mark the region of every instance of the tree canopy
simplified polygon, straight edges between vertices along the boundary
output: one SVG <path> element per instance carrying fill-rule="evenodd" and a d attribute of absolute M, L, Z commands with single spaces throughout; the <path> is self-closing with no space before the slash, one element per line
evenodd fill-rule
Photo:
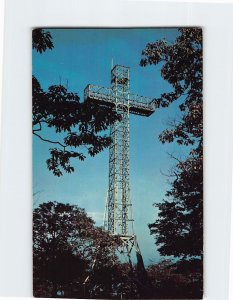
<path fill-rule="evenodd" d="M 52 50 L 54 46 L 53 44 L 52 37 L 49 31 L 47 31 L 41 28 L 37 28 L 32 31 L 32 48 L 39 52 L 40 53 L 44 52 L 48 49 Z"/>
<path fill-rule="evenodd" d="M 100 228 L 95 226 L 94 221 L 86 214 L 85 210 L 73 205 L 55 202 L 47 202 L 39 205 L 33 212 L 33 288 L 34 296 L 48 298 L 52 297 L 61 298 L 116 299 L 122 298 L 127 299 L 165 298 L 175 299 L 179 298 L 192 299 L 200 295 L 199 289 L 201 272 L 201 267 L 196 259 L 188 263 L 167 261 L 148 266 L 147 271 L 147 275 L 150 282 L 150 286 L 146 285 L 142 278 L 139 279 L 136 268 L 131 268 L 129 263 L 125 263 L 119 260 L 119 250 L 122 242 L 118 236 L 111 236 Z"/>
<path fill-rule="evenodd" d="M 202 299 L 202 265 L 200 260 L 194 259 L 190 261 L 180 261 L 174 262 L 170 260 L 164 260 L 156 264 L 153 264 L 148 267 L 147 271 L 152 283 L 154 290 L 153 294 L 155 295 L 156 299 Z"/>
<path fill-rule="evenodd" d="M 178 257 L 183 257 L 202 256 L 203 250 L 203 114 L 202 91 L 202 30 L 199 28 L 179 28 L 180 35 L 176 39 L 174 43 L 170 43 L 164 40 L 157 41 L 154 43 L 148 43 L 142 54 L 141 66 L 152 64 L 156 65 L 161 64 L 161 75 L 163 79 L 169 82 L 172 88 L 171 92 L 164 93 L 154 101 L 157 108 L 163 107 L 167 107 L 177 100 L 180 100 L 179 108 L 182 114 L 181 120 L 176 121 L 167 129 L 162 132 L 159 138 L 162 143 L 168 143 L 175 142 L 181 145 L 189 146 L 191 149 L 187 158 L 184 161 L 174 158 L 177 163 L 175 168 L 171 172 L 170 176 L 174 178 L 171 183 L 171 190 L 167 191 L 166 196 L 163 202 L 155 204 L 159 211 L 157 220 L 149 226 L 151 233 L 155 235 L 158 249 L 162 255 L 166 255 Z"/>
<path fill-rule="evenodd" d="M 102 134 L 109 126 L 117 120 L 120 120 L 120 116 L 113 110 L 92 104 L 89 102 L 81 102 L 80 98 L 76 92 L 70 92 L 64 85 L 51 85 L 46 92 L 44 91 L 37 78 L 33 75 L 32 80 L 33 112 L 33 134 L 43 141 L 54 145 L 50 149 L 50 156 L 46 161 L 48 169 L 56 176 L 61 176 L 63 171 L 70 173 L 74 171 L 74 167 L 71 163 L 71 159 L 75 159 L 84 160 L 87 154 L 93 157 L 111 144 L 111 139 L 108 134 Z M 32 37 L 32 46 L 37 52 L 42 53 L 54 47 L 51 34 L 43 29 L 34 29 Z M 46 127 L 52 129 L 53 138 L 47 138 L 43 128 Z"/>
<path fill-rule="evenodd" d="M 121 242 L 119 238 L 111 236 L 100 228 L 94 226 L 94 221 L 86 214 L 84 210 L 75 205 L 66 204 L 54 202 L 42 203 L 33 213 L 33 234 L 34 296 L 52 296 L 56 297 L 59 290 L 65 291 L 65 296 L 74 295 L 84 296 L 84 286 L 88 290 L 85 292 L 97 298 L 103 292 L 103 288 L 107 283 L 112 284 L 119 262 L 115 251 Z M 98 277 L 100 269 L 105 271 L 105 276 Z M 93 262 L 97 261 L 94 268 L 93 267 Z M 112 286 L 111 288 L 108 292 L 112 292 Z"/>
<path fill-rule="evenodd" d="M 202 70 L 203 66 L 202 61 L 202 30 L 199 28 L 181 28 L 179 30 L 181 34 L 174 43 L 170 43 L 165 40 L 161 40 L 154 43 L 148 43 L 145 50 L 142 53 L 141 66 L 162 64 L 161 69 L 161 77 L 165 80 L 172 86 L 173 90 L 167 93 L 163 93 L 160 98 L 154 99 L 155 107 L 167 107 L 183 96 L 184 100 L 179 106 L 180 111 L 183 113 L 182 119 L 173 125 L 171 129 L 167 129 L 161 134 L 160 138 L 162 142 L 171 142 L 175 141 L 179 144 L 187 145 L 189 144 L 193 145 L 197 141 L 202 142 L 203 128 L 202 99 L 202 83 L 203 77 Z"/>

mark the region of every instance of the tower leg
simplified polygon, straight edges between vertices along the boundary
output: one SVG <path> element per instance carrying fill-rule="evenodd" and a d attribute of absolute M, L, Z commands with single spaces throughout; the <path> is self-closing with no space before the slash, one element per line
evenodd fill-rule
<path fill-rule="evenodd" d="M 109 185 L 107 207 L 107 215 L 106 230 L 112 234 L 116 234 L 126 236 L 133 233 L 132 223 L 133 221 L 131 217 L 132 214 L 131 209 L 129 181 L 129 114 L 128 110 L 122 109 L 117 110 L 121 117 L 121 121 L 118 121 L 113 124 L 110 129 L 110 134 L 112 141 L 109 151 Z"/>

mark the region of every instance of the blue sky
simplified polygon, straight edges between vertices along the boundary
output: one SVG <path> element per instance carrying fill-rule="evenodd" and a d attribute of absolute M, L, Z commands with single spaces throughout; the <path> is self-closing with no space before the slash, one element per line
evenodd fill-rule
<path fill-rule="evenodd" d="M 40 82 L 44 90 L 52 85 L 61 83 L 68 86 L 69 90 L 78 93 L 82 102 L 84 89 L 88 83 L 109 87 L 111 62 L 130 67 L 131 85 L 131 92 L 150 97 L 158 97 L 162 93 L 170 90 L 169 84 L 162 79 L 160 75 L 161 65 L 157 66 L 140 67 L 141 52 L 148 42 L 152 42 L 165 37 L 170 42 L 174 41 L 178 34 L 177 29 L 163 28 L 165 29 L 50 29 L 53 38 L 54 50 L 49 50 L 42 54 L 33 51 L 32 61 L 34 74 Z M 161 259 L 154 243 L 154 238 L 150 234 L 147 224 L 153 222 L 158 214 L 152 203 L 161 202 L 168 187 L 167 177 L 161 174 L 166 173 L 176 163 L 170 159 L 167 153 L 171 153 L 180 158 L 184 157 L 187 149 L 174 143 L 162 145 L 158 138 L 159 134 L 168 127 L 167 122 L 172 119 L 180 117 L 176 102 L 168 108 L 156 110 L 150 118 L 130 115 L 130 177 L 131 197 L 135 222 L 135 232 L 146 264 L 157 261 Z M 101 226 L 108 186 L 108 148 L 93 158 L 88 156 L 84 162 L 74 161 L 75 170 L 74 174 L 66 174 L 58 179 L 46 168 L 46 159 L 48 158 L 50 145 L 34 137 L 33 142 L 33 192 L 38 192 L 35 197 L 36 205 L 49 201 L 55 201 L 76 204 L 85 209 L 95 220 Z M 52 131 L 44 130 L 43 133 L 45 137 L 57 139 Z"/>

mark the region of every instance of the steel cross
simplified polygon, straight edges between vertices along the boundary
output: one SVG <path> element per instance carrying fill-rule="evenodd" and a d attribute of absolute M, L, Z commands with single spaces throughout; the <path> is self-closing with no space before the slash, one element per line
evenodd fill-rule
<path fill-rule="evenodd" d="M 150 98 L 130 93 L 130 69 L 124 66 L 116 65 L 111 69 L 111 87 L 109 88 L 89 84 L 84 91 L 84 97 L 85 101 L 89 101 L 107 107 L 111 107 L 121 115 L 121 121 L 116 121 L 110 128 L 110 134 L 112 141 L 109 150 L 109 183 L 104 226 L 107 231 L 114 235 L 119 235 L 126 245 L 126 251 L 129 256 L 133 246 L 136 246 L 136 251 L 140 251 L 136 241 L 133 228 L 132 207 L 130 199 L 129 163 L 130 161 L 129 149 L 130 139 L 130 121 L 129 119 L 130 113 L 143 116 L 149 116 L 156 110 L 152 99 Z"/>

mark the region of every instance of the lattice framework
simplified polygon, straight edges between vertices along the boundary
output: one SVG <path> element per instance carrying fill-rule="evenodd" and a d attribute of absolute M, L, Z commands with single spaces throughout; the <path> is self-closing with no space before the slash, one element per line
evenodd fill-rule
<path fill-rule="evenodd" d="M 150 98 L 130 93 L 130 69 L 124 66 L 116 65 L 111 71 L 111 87 L 109 88 L 93 85 L 89 85 L 85 88 L 84 93 L 85 101 L 91 101 L 103 106 L 111 107 L 121 115 L 121 121 L 117 121 L 111 125 L 110 131 L 110 135 L 112 139 L 112 143 L 109 149 L 109 181 L 108 194 L 106 206 L 106 212 L 104 224 L 106 230 L 112 234 L 121 236 L 123 244 L 123 250 L 128 256 L 130 261 L 131 252 L 134 246 L 136 252 L 141 253 L 133 229 L 132 206 L 130 198 L 130 125 L 130 113 L 143 116 L 150 116 L 155 110 L 152 98 Z"/>

